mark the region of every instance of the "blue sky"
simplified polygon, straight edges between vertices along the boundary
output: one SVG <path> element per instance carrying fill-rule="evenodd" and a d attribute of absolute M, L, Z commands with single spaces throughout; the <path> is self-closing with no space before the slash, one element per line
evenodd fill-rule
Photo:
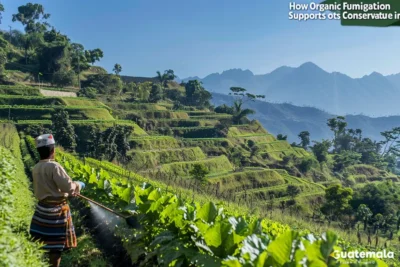
<path fill-rule="evenodd" d="M 104 49 L 105 56 L 99 64 L 110 71 L 116 62 L 123 66 L 123 75 L 144 76 L 154 76 L 157 70 L 173 69 L 179 77 L 198 76 L 203 77 L 208 74 L 234 68 L 250 69 L 256 74 L 265 74 L 282 65 L 297 66 L 310 60 L 328 71 L 339 71 L 354 77 L 360 77 L 375 71 L 385 74 L 400 73 L 397 52 L 400 41 L 399 28 L 342 27 L 339 21 L 310 21 L 306 22 L 290 21 L 288 17 L 289 1 L 283 0 L 173 0 L 169 1 L 153 0 L 38 0 L 31 2 L 43 4 L 47 13 L 51 13 L 50 23 L 67 35 L 75 42 L 82 43 L 87 49 L 98 48 Z M 0 28 L 7 31 L 9 25 L 15 28 L 23 29 L 19 24 L 11 22 L 11 15 L 17 11 L 17 7 L 28 2 L 21 0 L 1 0 L 6 9 Z"/>

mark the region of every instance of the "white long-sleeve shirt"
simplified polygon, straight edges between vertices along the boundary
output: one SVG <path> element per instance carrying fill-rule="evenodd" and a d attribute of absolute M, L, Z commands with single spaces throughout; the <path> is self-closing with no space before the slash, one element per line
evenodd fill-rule
<path fill-rule="evenodd" d="M 40 160 L 34 167 L 32 172 L 33 178 L 33 187 L 35 196 L 38 200 L 42 200 L 48 197 L 64 197 L 66 198 L 70 195 L 77 193 L 81 190 L 80 185 L 72 180 L 65 171 L 63 167 L 58 163 L 53 160 L 47 159 L 49 160 Z"/>

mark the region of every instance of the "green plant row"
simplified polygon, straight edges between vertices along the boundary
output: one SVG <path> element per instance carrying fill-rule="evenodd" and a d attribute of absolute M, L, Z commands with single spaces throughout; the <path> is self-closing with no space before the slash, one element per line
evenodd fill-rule
<path fill-rule="evenodd" d="M 24 120 L 31 120 L 29 119 L 38 120 L 46 120 L 50 119 L 52 114 L 56 111 L 56 108 L 31 107 L 29 106 L 16 107 L 12 106 L 0 106 L 0 119 L 8 119 L 10 116 L 13 121 Z M 74 120 L 91 119 L 97 119 L 112 120 L 113 118 L 107 109 L 103 108 L 89 107 L 77 108 L 65 107 L 69 114 L 70 119 Z"/>
<path fill-rule="evenodd" d="M 0 87 L 0 94 L 5 95 L 18 95 L 37 96 L 41 96 L 40 90 L 36 88 L 22 87 L 4 86 L 5 85 L 1 86 Z"/>
<path fill-rule="evenodd" d="M 174 162 L 201 160 L 205 159 L 206 157 L 203 152 L 199 147 L 193 147 L 189 148 L 182 148 L 155 150 L 151 151 L 145 150 L 132 150 L 128 152 L 131 158 L 128 166 L 134 169 L 147 169 L 154 168 L 162 164 Z"/>
<path fill-rule="evenodd" d="M 170 136 L 158 136 L 148 135 L 150 136 L 132 137 L 130 138 L 129 143 L 131 148 L 134 149 L 150 150 L 157 149 L 180 148 L 181 146 L 180 142 L 176 139 Z"/>
<path fill-rule="evenodd" d="M 70 106 L 50 105 L 0 105 L 0 109 L 9 109 L 7 108 L 16 109 L 50 109 L 48 108 L 55 109 L 63 109 L 67 110 L 76 109 L 105 109 L 105 106 L 101 105 L 99 106 L 89 106 L 85 105 L 79 106 Z"/>
<path fill-rule="evenodd" d="M 0 124 L 1 129 L 0 132 L 1 137 L 0 150 L 0 183 L 1 187 L 0 192 L 0 266 L 10 267 L 17 266 L 47 266 L 44 259 L 44 255 L 40 248 L 40 245 L 31 241 L 27 232 L 33 214 L 35 201 L 32 193 L 30 190 L 30 185 L 28 179 L 25 174 L 23 160 L 31 164 L 35 163 L 27 158 L 22 159 L 19 136 L 15 128 L 12 124 Z M 25 149 L 22 145 L 21 148 Z"/>
<path fill-rule="evenodd" d="M 270 187 L 278 185 L 285 184 L 285 180 L 280 174 L 273 170 L 265 169 L 260 170 L 246 170 L 239 172 L 235 172 L 221 175 L 217 176 L 208 176 L 210 183 L 215 184 L 219 183 L 221 188 L 220 192 L 227 191 L 232 191 L 263 187 Z"/>
<path fill-rule="evenodd" d="M 328 232 L 320 236 L 312 234 L 307 231 L 299 232 L 291 230 L 279 224 L 253 217 L 247 217 L 225 211 L 223 206 L 210 202 L 203 205 L 185 202 L 174 194 L 163 191 L 148 184 L 136 187 L 116 178 L 111 179 L 110 175 L 102 169 L 94 169 L 70 157 L 61 157 L 61 163 L 72 177 L 87 182 L 90 196 L 100 201 L 107 201 L 120 208 L 132 213 L 137 220 L 140 226 L 135 229 L 120 227 L 116 234 L 124 240 L 124 245 L 134 263 L 144 266 L 274 266 L 300 266 L 300 261 L 306 266 L 348 266 L 347 262 L 342 264 L 330 255 L 334 250 L 353 250 L 347 243 L 340 241 L 334 233 Z M 367 265 L 355 262 L 351 266 L 379 266 L 388 266 L 381 261 L 372 259 L 366 259 L 371 265 Z"/>
<path fill-rule="evenodd" d="M 180 162 L 176 162 L 162 165 L 160 171 L 164 173 L 178 177 L 185 177 L 189 176 L 189 173 L 195 164 L 201 164 L 205 166 L 210 173 L 219 172 L 228 172 L 234 170 L 231 164 L 226 156 L 220 156 L 218 157 L 210 158 L 203 160 L 192 161 Z"/>

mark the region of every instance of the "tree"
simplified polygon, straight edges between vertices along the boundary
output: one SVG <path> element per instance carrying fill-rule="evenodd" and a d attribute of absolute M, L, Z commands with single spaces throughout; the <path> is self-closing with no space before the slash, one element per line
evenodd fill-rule
<path fill-rule="evenodd" d="M 40 4 L 35 4 L 29 3 L 18 7 L 18 13 L 12 15 L 12 21 L 15 22 L 17 21 L 22 23 L 21 24 L 25 26 L 25 30 L 27 33 L 38 32 L 42 32 L 46 31 L 46 30 L 49 25 L 46 21 L 50 16 L 50 14 L 44 12 L 44 7 Z"/>
<path fill-rule="evenodd" d="M 335 161 L 334 168 L 335 171 L 341 171 L 345 169 L 347 167 L 352 165 L 359 164 L 362 155 L 358 153 L 351 151 L 349 151 L 345 150 L 340 153 L 335 155 L 334 158 Z"/>
<path fill-rule="evenodd" d="M 303 158 L 300 163 L 298 167 L 301 172 L 305 173 L 309 171 L 313 165 L 315 161 L 315 159 L 311 157 L 306 157 L 308 158 Z"/>
<path fill-rule="evenodd" d="M 122 73 L 122 66 L 119 64 L 115 64 L 113 70 L 117 76 L 118 76 L 121 71 Z"/>
<path fill-rule="evenodd" d="M 167 88 L 169 86 L 167 86 L 169 81 L 173 81 L 177 76 L 175 75 L 173 70 L 171 69 L 167 70 L 165 70 L 164 73 L 162 73 L 159 71 L 157 71 L 157 78 L 159 82 L 163 88 Z"/>
<path fill-rule="evenodd" d="M 363 221 L 364 227 L 364 231 L 366 231 L 368 221 L 370 220 L 373 214 L 372 213 L 370 209 L 364 204 L 360 204 L 357 210 L 357 216 Z"/>
<path fill-rule="evenodd" d="M 85 97 L 93 99 L 97 98 L 96 97 L 97 92 L 96 88 L 90 87 L 86 87 L 79 90 L 78 95 L 80 97 Z"/>
<path fill-rule="evenodd" d="M 168 69 L 170 70 L 167 70 L 163 73 L 166 74 L 167 78 L 168 81 L 172 81 L 177 77 L 172 69 Z"/>
<path fill-rule="evenodd" d="M 300 132 L 298 136 L 301 140 L 300 144 L 302 148 L 303 147 L 306 151 L 307 149 L 310 144 L 310 133 L 307 131 L 303 131 L 301 132 Z"/>
<path fill-rule="evenodd" d="M 294 185 L 288 185 L 286 190 L 288 195 L 293 199 L 299 194 L 300 194 L 301 190 L 298 186 Z"/>
<path fill-rule="evenodd" d="M 246 118 L 248 115 L 255 114 L 255 111 L 247 108 L 245 109 L 242 108 L 243 103 L 244 103 L 242 99 L 239 99 L 234 101 L 233 110 L 233 115 L 232 119 L 234 124 L 240 124 L 244 118 Z"/>
<path fill-rule="evenodd" d="M 160 85 L 158 84 L 153 84 L 151 88 L 149 99 L 149 100 L 151 103 L 155 103 L 162 99 L 162 90 Z"/>
<path fill-rule="evenodd" d="M 86 50 L 85 52 L 85 56 L 88 62 L 92 64 L 92 65 L 97 61 L 99 61 L 102 57 L 103 59 L 104 54 L 102 50 L 98 48 L 97 49 L 91 50 Z"/>
<path fill-rule="evenodd" d="M 93 75 L 88 75 L 86 80 L 82 82 L 82 86 L 83 88 L 88 87 L 92 87 L 97 89 L 99 93 L 108 94 L 112 94 L 120 92 L 123 87 L 123 84 L 119 76 L 108 74 L 91 74 Z"/>
<path fill-rule="evenodd" d="M 196 180 L 196 182 L 200 183 L 202 186 L 206 181 L 205 177 L 209 172 L 207 168 L 204 165 L 200 164 L 194 164 L 192 170 L 189 172 L 192 177 L 192 178 Z"/>
<path fill-rule="evenodd" d="M 58 144 L 59 144 L 65 149 L 72 151 L 75 149 L 76 145 L 76 136 L 73 125 L 70 123 L 69 119 L 69 115 L 67 111 L 63 109 L 61 109 L 52 114 L 52 131 Z"/>
<path fill-rule="evenodd" d="M 79 75 L 82 71 L 89 69 L 90 67 L 89 63 L 85 55 L 84 50 L 84 46 L 80 44 L 76 43 L 72 43 L 71 46 L 71 54 L 72 58 L 71 59 L 71 63 L 72 67 L 77 74 Z"/>
<path fill-rule="evenodd" d="M 327 140 L 321 140 L 323 141 L 319 142 L 314 141 L 314 145 L 311 149 L 317 159 L 320 163 L 328 161 L 327 160 L 328 152 L 330 147 L 332 146 L 331 141 Z"/>
<path fill-rule="evenodd" d="M 352 200 L 353 192 L 352 188 L 344 188 L 339 184 L 335 184 L 337 185 L 332 185 L 325 189 L 325 196 L 326 202 L 321 208 L 322 213 L 327 217 L 329 223 L 340 215 L 348 212 L 351 210 L 350 201 Z"/>
<path fill-rule="evenodd" d="M 4 5 L 0 3 L 0 25 L 2 23 L 1 19 L 2 21 L 2 12 L 6 11 L 5 10 L 4 6 L 2 6 Z"/>
<path fill-rule="evenodd" d="M 277 140 L 279 140 L 286 141 L 287 139 L 287 135 L 279 134 L 277 136 Z"/>
<path fill-rule="evenodd" d="M 337 141 L 338 137 L 346 132 L 345 130 L 347 125 L 347 122 L 345 121 L 345 117 L 341 116 L 338 116 L 335 118 L 328 119 L 327 125 L 330 127 L 331 131 L 333 131 L 334 135 L 333 146 L 334 144 L 334 149 L 337 150 Z"/>
<path fill-rule="evenodd" d="M 32 54 L 34 54 L 35 50 L 40 47 L 43 43 L 43 37 L 40 33 L 36 33 L 35 32 L 31 33 L 28 33 L 24 35 L 22 35 L 21 40 L 20 40 L 23 46 L 25 59 L 25 64 L 29 64 L 29 60 Z"/>
<path fill-rule="evenodd" d="M 231 86 L 229 95 L 233 95 L 236 96 L 236 99 L 242 99 L 244 103 L 245 102 L 250 101 L 255 101 L 256 99 L 265 98 L 265 95 L 256 95 L 249 93 L 247 93 L 247 89 L 240 87 L 232 87 Z"/>
<path fill-rule="evenodd" d="M 69 70 L 71 71 L 58 71 L 54 73 L 51 82 L 52 84 L 57 86 L 58 87 L 72 86 L 76 84 L 76 80 L 77 76 L 73 70 Z"/>
<path fill-rule="evenodd" d="M 163 88 L 166 88 L 167 86 L 168 79 L 168 75 L 165 73 L 161 74 L 161 72 L 159 71 L 157 71 L 157 78 L 160 84 Z"/>
<path fill-rule="evenodd" d="M 246 89 L 241 87 L 232 87 L 231 86 L 229 95 L 234 95 L 235 99 L 233 107 L 233 120 L 234 124 L 240 124 L 244 118 L 245 118 L 249 115 L 253 114 L 256 112 L 253 110 L 248 108 L 244 109 L 241 107 L 247 102 L 252 101 L 252 102 L 259 98 L 265 98 L 265 96 L 263 95 L 256 95 L 249 93 L 248 94 Z"/>
<path fill-rule="evenodd" d="M 224 113 L 233 115 L 234 111 L 233 107 L 227 106 L 226 104 L 222 104 L 224 105 L 221 105 L 217 107 L 216 107 L 214 111 L 217 113 Z"/>
<path fill-rule="evenodd" d="M 400 127 L 394 127 L 394 128 L 388 131 L 381 132 L 381 134 L 384 138 L 385 140 L 380 143 L 384 146 L 383 147 L 382 156 L 387 156 L 391 154 L 395 154 L 398 158 L 400 155 Z"/>
<path fill-rule="evenodd" d="M 202 107 L 206 107 L 210 106 L 209 100 L 211 99 L 211 94 L 203 88 L 201 83 L 196 80 L 192 80 L 187 83 L 186 82 L 185 88 L 186 96 L 185 101 L 187 105 L 193 105 L 201 108 Z"/>

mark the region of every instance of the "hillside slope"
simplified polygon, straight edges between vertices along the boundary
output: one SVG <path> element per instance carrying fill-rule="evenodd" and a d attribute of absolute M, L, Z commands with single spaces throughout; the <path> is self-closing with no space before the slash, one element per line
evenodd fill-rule
<path fill-rule="evenodd" d="M 262 123 L 264 127 L 268 129 L 273 135 L 281 134 L 288 135 L 289 142 L 298 142 L 299 140 L 297 136 L 300 132 L 306 130 L 310 132 L 312 140 L 318 140 L 332 138 L 332 133 L 326 125 L 327 120 L 335 116 L 329 113 L 316 108 L 295 106 L 291 104 L 279 104 L 261 101 L 251 102 L 251 106 L 247 104 L 246 106 L 254 109 L 257 113 L 251 117 L 256 119 Z M 391 116 L 374 118 L 362 115 L 348 115 L 346 118 L 349 128 L 357 129 L 358 128 L 363 130 L 363 136 L 371 138 L 374 140 L 381 140 L 380 132 L 391 129 L 400 125 L 400 116 Z M 233 97 L 226 95 L 217 93 L 213 93 L 212 103 L 217 106 L 224 104 L 231 105 L 233 102 Z"/>

